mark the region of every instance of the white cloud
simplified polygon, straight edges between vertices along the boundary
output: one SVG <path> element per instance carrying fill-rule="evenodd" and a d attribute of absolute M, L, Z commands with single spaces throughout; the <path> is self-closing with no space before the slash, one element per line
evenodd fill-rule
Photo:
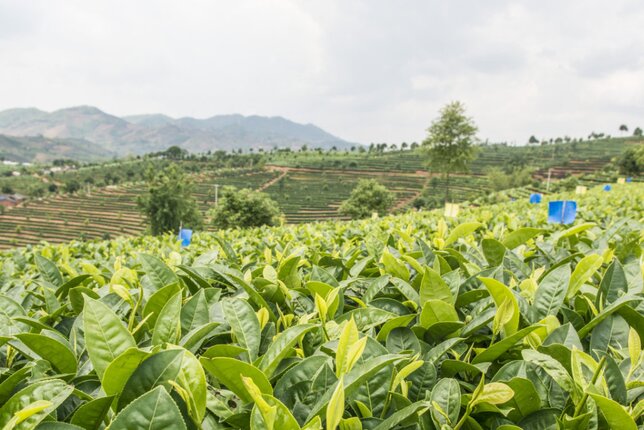
<path fill-rule="evenodd" d="M 639 0 L 501 1 L 352 0 L 214 1 L 103 0 L 99 1 L 0 0 L 0 109 L 18 106 L 35 106 L 49 110 L 80 104 L 91 104 L 118 115 L 152 112 L 203 117 L 223 113 L 282 115 L 300 122 L 312 122 L 346 139 L 366 143 L 422 140 L 427 126 L 442 105 L 451 100 L 463 100 L 479 125 L 482 139 L 524 142 L 531 133 L 544 137 L 561 135 L 582 136 L 593 130 L 614 133 L 619 123 L 644 126 L 644 60 L 642 23 L 644 6 Z"/>

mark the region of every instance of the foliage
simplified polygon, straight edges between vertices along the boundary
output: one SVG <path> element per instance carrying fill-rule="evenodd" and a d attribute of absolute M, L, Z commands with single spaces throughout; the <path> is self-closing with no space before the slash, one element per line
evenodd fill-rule
<path fill-rule="evenodd" d="M 551 183 L 550 190 L 554 192 L 570 191 L 574 190 L 579 184 L 579 179 L 575 177 L 570 177 Z"/>
<path fill-rule="evenodd" d="M 223 229 L 237 227 L 243 228 L 254 227 L 265 225 L 273 226 L 279 224 L 281 213 L 276 202 L 270 198 L 267 194 L 246 188 L 240 190 L 234 187 L 224 187 L 221 192 L 218 204 L 213 210 L 211 214 L 213 225 L 217 228 Z"/>
<path fill-rule="evenodd" d="M 630 148 L 624 152 L 618 160 L 617 164 L 621 173 L 626 175 L 635 176 L 639 175 L 644 172 L 644 145 L 640 145 L 634 148 Z"/>
<path fill-rule="evenodd" d="M 532 180 L 532 169 L 528 167 L 517 168 L 508 173 L 499 168 L 491 168 L 486 175 L 491 189 L 497 191 L 511 188 L 520 187 L 531 184 Z"/>
<path fill-rule="evenodd" d="M 384 186 L 377 181 L 372 179 L 361 179 L 351 193 L 350 197 L 340 205 L 339 212 L 344 215 L 347 215 L 354 219 L 366 218 L 375 213 L 382 215 L 386 214 L 394 202 L 394 195 Z"/>
<path fill-rule="evenodd" d="M 81 188 L 81 186 L 80 182 L 74 179 L 72 179 L 65 183 L 65 192 L 71 194 L 78 192 Z"/>
<path fill-rule="evenodd" d="M 428 130 L 428 136 L 423 143 L 431 168 L 436 171 L 444 173 L 447 179 L 445 199 L 449 201 L 449 178 L 451 173 L 467 171 L 468 164 L 474 157 L 475 151 L 473 145 L 476 139 L 477 128 L 473 120 L 465 115 L 465 106 L 459 102 L 452 102 L 443 108 L 438 119 L 434 120 Z"/>
<path fill-rule="evenodd" d="M 457 220 L 444 220 L 440 212 L 421 212 L 370 220 L 196 234 L 192 246 L 181 249 L 174 236 L 38 247 L 2 255 L 0 274 L 0 362 L 0 423 L 14 429 L 52 428 L 173 429 L 333 429 L 522 428 L 635 429 L 643 425 L 641 398 L 643 363 L 642 185 L 628 183 L 608 193 L 593 189 L 579 199 L 579 218 L 573 226 L 546 224 L 546 206 L 518 202 L 461 211 Z"/>
<path fill-rule="evenodd" d="M 171 165 L 160 172 L 150 172 L 150 177 L 147 194 L 140 196 L 137 202 L 140 209 L 146 218 L 152 235 L 158 235 L 169 232 L 177 232 L 181 225 L 195 229 L 200 227 L 202 223 L 202 217 L 192 193 L 193 189 L 193 184 L 189 178 L 175 165 Z"/>

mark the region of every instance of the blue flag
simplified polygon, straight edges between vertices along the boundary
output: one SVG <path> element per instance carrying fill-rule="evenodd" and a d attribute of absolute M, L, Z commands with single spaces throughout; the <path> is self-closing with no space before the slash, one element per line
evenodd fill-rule
<path fill-rule="evenodd" d="M 181 242 L 181 247 L 185 247 L 190 245 L 193 232 L 192 230 L 188 229 L 181 229 L 179 233 L 179 239 Z"/>
<path fill-rule="evenodd" d="M 532 204 L 536 204 L 541 203 L 542 197 L 543 196 L 539 193 L 532 193 L 531 195 L 530 193 L 529 202 Z"/>
<path fill-rule="evenodd" d="M 605 191 L 611 191 L 612 188 L 611 185 L 608 184 L 604 186 L 603 189 Z"/>
<path fill-rule="evenodd" d="M 548 216 L 548 222 L 553 223 L 569 224 L 575 221 L 577 209 L 577 205 L 576 201 L 549 201 Z"/>

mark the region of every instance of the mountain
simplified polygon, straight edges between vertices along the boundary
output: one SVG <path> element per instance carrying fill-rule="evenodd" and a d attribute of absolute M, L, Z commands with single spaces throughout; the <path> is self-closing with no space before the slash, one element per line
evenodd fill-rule
<path fill-rule="evenodd" d="M 329 149 L 334 146 L 339 149 L 348 148 L 353 144 L 337 137 L 312 124 L 300 124 L 281 117 L 244 116 L 239 114 L 214 116 L 204 119 L 185 117 L 176 119 L 162 114 L 140 115 L 121 117 L 111 115 L 91 106 L 79 106 L 48 112 L 32 108 L 7 110 L 0 112 L 0 134 L 12 136 L 41 136 L 48 139 L 83 139 L 96 149 L 97 153 L 115 153 L 120 155 L 139 154 L 164 150 L 173 145 L 177 145 L 191 152 L 201 152 L 221 150 L 246 149 L 298 148 L 304 145 Z"/>
<path fill-rule="evenodd" d="M 0 158 L 11 161 L 20 162 L 33 162 L 46 163 L 58 159 L 74 159 L 80 161 L 99 161 L 116 156 L 116 153 L 105 150 L 88 141 L 80 139 L 51 139 L 40 136 L 34 136 L 18 137 L 14 136 L 0 135 Z"/>

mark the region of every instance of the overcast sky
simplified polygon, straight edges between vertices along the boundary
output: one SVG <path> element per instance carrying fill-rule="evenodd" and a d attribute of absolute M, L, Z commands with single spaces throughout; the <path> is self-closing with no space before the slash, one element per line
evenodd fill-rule
<path fill-rule="evenodd" d="M 230 113 L 280 115 L 299 122 L 311 122 L 347 140 L 365 143 L 423 140 L 427 126 L 446 102 L 462 100 L 479 126 L 481 139 L 525 143 L 528 137 L 583 136 L 594 130 L 615 134 L 620 124 L 644 126 L 644 0 L 427 1 L 385 0 L 202 1 L 118 0 L 0 0 L 0 108 L 33 107 L 49 110 L 84 104 L 118 115 L 161 112 L 173 116 L 205 117 Z"/>

